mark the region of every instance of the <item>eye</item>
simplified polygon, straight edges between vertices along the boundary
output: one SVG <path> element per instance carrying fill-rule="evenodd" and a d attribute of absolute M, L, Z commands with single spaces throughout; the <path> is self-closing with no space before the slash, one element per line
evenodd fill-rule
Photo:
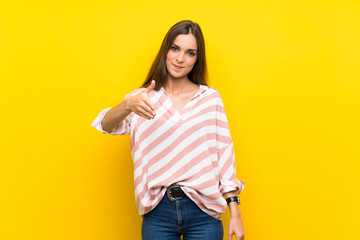
<path fill-rule="evenodd" d="M 173 46 L 170 48 L 174 51 L 178 50 L 179 49 L 175 46 Z"/>
<path fill-rule="evenodd" d="M 195 56 L 195 53 L 191 51 L 187 53 L 191 56 Z"/>

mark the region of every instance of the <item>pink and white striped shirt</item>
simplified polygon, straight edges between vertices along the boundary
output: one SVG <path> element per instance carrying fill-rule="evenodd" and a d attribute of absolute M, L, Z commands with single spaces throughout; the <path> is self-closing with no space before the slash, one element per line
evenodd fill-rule
<path fill-rule="evenodd" d="M 145 214 L 155 208 L 165 194 L 167 187 L 175 183 L 180 186 L 187 196 L 191 199 L 206 213 L 217 219 L 221 219 L 221 214 L 225 212 L 227 204 L 222 194 L 235 190 L 238 194 L 243 192 L 245 181 L 239 181 L 236 176 L 234 151 L 228 123 L 221 97 L 216 89 L 200 84 L 199 90 L 185 106 L 182 114 L 180 115 L 163 87 L 158 91 L 152 90 L 148 95 L 155 108 L 156 114 L 153 119 L 148 120 L 132 112 L 116 127 L 116 131 L 110 133 L 103 130 L 101 122 L 110 107 L 101 111 L 93 122 L 91 126 L 104 133 L 115 135 L 121 135 L 130 134 L 131 153 L 134 166 L 134 183 L 136 204 L 140 215 Z M 125 98 L 137 94 L 145 88 L 139 88 L 125 95 Z"/>

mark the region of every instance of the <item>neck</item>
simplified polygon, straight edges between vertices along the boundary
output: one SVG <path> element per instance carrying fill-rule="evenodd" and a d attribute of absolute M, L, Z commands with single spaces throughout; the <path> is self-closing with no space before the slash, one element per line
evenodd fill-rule
<path fill-rule="evenodd" d="M 167 93 L 172 95 L 175 96 L 187 91 L 193 89 L 193 85 L 189 79 L 188 80 L 187 76 L 183 78 L 175 79 L 170 76 L 167 79 L 166 83 L 164 84 L 164 88 Z"/>

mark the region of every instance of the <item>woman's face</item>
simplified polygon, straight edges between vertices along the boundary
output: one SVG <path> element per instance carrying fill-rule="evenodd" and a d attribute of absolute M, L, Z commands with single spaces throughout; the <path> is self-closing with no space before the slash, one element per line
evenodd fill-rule
<path fill-rule="evenodd" d="M 180 78 L 186 77 L 193 67 L 196 62 L 197 56 L 197 43 L 195 37 L 190 33 L 188 34 L 181 34 L 176 37 L 171 47 L 167 54 L 166 63 L 167 70 L 171 77 L 175 79 Z"/>

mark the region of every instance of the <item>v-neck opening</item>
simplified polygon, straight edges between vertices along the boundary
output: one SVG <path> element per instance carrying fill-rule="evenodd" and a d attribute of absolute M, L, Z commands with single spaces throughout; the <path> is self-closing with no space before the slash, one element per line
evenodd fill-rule
<path fill-rule="evenodd" d="M 173 101 L 170 97 L 166 92 L 164 88 L 165 87 L 161 87 L 162 90 L 166 96 L 169 100 L 171 104 L 171 108 L 173 108 L 175 116 L 176 114 L 179 121 L 180 122 L 186 121 L 183 119 L 184 115 L 188 114 L 188 112 L 185 112 L 188 107 L 188 106 L 196 97 L 202 93 L 205 85 L 199 84 L 199 87 L 197 91 L 191 99 L 187 102 L 182 110 L 182 114 L 180 114 Z"/>

